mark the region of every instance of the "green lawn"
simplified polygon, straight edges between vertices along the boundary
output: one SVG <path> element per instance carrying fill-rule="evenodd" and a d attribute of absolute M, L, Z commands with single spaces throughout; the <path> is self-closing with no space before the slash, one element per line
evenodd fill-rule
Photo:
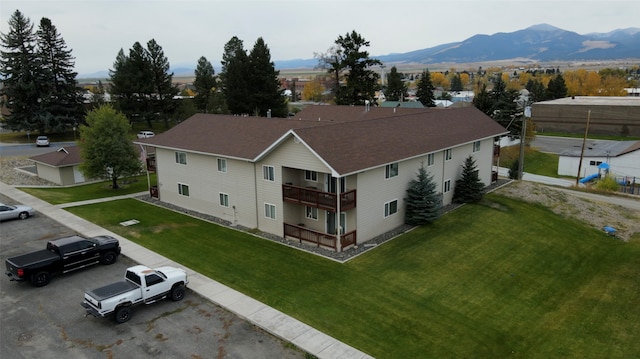
<path fill-rule="evenodd" d="M 531 148 L 525 148 L 524 168 L 523 172 L 552 177 L 559 178 L 558 171 L 558 162 L 559 156 L 555 154 L 539 152 Z M 519 160 L 519 146 L 509 146 L 501 149 L 501 159 L 500 166 L 503 167 L 509 168 L 514 161 Z"/>
<path fill-rule="evenodd" d="M 501 358 L 509 356 L 523 358 L 631 358 L 640 354 L 640 265 L 640 238 L 636 237 L 627 243 L 610 238 L 598 230 L 577 222 L 563 219 L 544 208 L 491 194 L 480 205 L 466 205 L 444 216 L 432 225 L 418 228 L 347 263 L 342 264 L 135 200 L 124 200 L 71 208 L 72 212 L 272 306 L 377 358 Z M 118 222 L 136 218 L 141 224 L 122 228 Z"/>
<path fill-rule="evenodd" d="M 142 192 L 148 190 L 148 181 L 146 175 L 142 175 L 118 180 L 119 189 L 113 189 L 111 181 L 100 182 L 70 187 L 56 187 L 42 188 L 20 187 L 19 189 L 32 195 L 42 199 L 52 204 L 57 204 L 68 203 L 93 199 L 110 197 Z M 150 179 L 152 184 L 156 184 L 156 174 L 150 174 Z"/>

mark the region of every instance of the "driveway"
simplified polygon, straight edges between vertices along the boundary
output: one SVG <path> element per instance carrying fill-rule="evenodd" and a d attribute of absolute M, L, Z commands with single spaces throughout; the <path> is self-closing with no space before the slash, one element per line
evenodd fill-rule
<path fill-rule="evenodd" d="M 132 320 L 123 324 L 116 324 L 112 318 L 85 317 L 85 311 L 80 305 L 84 291 L 121 279 L 126 268 L 137 263 L 121 255 L 117 262 L 110 266 L 99 265 L 73 273 L 53 277 L 50 284 L 41 288 L 36 288 L 27 283 L 10 282 L 5 275 L 0 281 L 0 303 L 2 314 L 0 318 L 0 358 L 136 358 L 147 357 L 170 358 L 304 358 L 304 353 L 294 349 L 275 337 L 258 329 L 246 321 L 227 311 L 189 290 L 184 300 L 180 302 L 162 301 L 151 305 L 134 307 Z M 37 212 L 33 218 L 0 222 L 0 261 L 9 257 L 44 248 L 47 240 L 73 234 L 69 228 Z M 5 196 L 0 194 L 0 202 L 15 203 Z"/>

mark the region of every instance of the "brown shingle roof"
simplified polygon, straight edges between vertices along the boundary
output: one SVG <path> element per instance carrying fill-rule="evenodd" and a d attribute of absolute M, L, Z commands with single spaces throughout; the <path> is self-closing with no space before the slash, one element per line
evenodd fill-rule
<path fill-rule="evenodd" d="M 55 167 L 64 167 L 76 165 L 80 164 L 82 162 L 79 148 L 76 146 L 70 146 L 68 147 L 62 147 L 55 151 L 31 157 L 29 158 L 34 161 Z"/>
<path fill-rule="evenodd" d="M 363 107 L 337 106 L 310 106 L 289 119 L 229 116 L 198 114 L 169 130 L 152 138 L 135 141 L 164 148 L 184 150 L 244 159 L 254 161 L 288 132 L 294 133 L 339 174 L 343 175 L 440 150 L 481 139 L 497 136 L 507 132 L 503 127 L 474 107 L 455 109 L 372 108 L 368 111 Z"/>

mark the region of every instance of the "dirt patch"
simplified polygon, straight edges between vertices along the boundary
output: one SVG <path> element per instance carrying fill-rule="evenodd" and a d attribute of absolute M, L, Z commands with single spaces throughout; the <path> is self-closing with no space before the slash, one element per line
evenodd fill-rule
<path fill-rule="evenodd" d="M 522 200 L 531 203 L 538 203 L 548 208 L 557 214 L 566 218 L 572 218 L 588 224 L 602 231 L 605 226 L 611 226 L 617 230 L 617 237 L 625 241 L 640 233 L 640 212 L 631 210 L 624 207 L 603 202 L 598 202 L 578 197 L 552 187 L 531 182 L 515 181 L 496 190 L 495 193 Z"/>

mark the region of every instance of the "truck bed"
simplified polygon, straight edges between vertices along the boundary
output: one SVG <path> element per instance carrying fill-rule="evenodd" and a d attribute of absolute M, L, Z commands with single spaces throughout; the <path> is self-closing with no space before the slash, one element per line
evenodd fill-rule
<path fill-rule="evenodd" d="M 86 293 L 98 301 L 100 301 L 115 296 L 119 295 L 132 290 L 140 288 L 136 285 L 128 281 L 119 281 L 93 290 Z"/>
<path fill-rule="evenodd" d="M 6 259 L 15 267 L 18 268 L 22 268 L 41 262 L 49 261 L 61 258 L 57 254 L 45 249 L 34 252 L 28 253 L 18 256 Z"/>

